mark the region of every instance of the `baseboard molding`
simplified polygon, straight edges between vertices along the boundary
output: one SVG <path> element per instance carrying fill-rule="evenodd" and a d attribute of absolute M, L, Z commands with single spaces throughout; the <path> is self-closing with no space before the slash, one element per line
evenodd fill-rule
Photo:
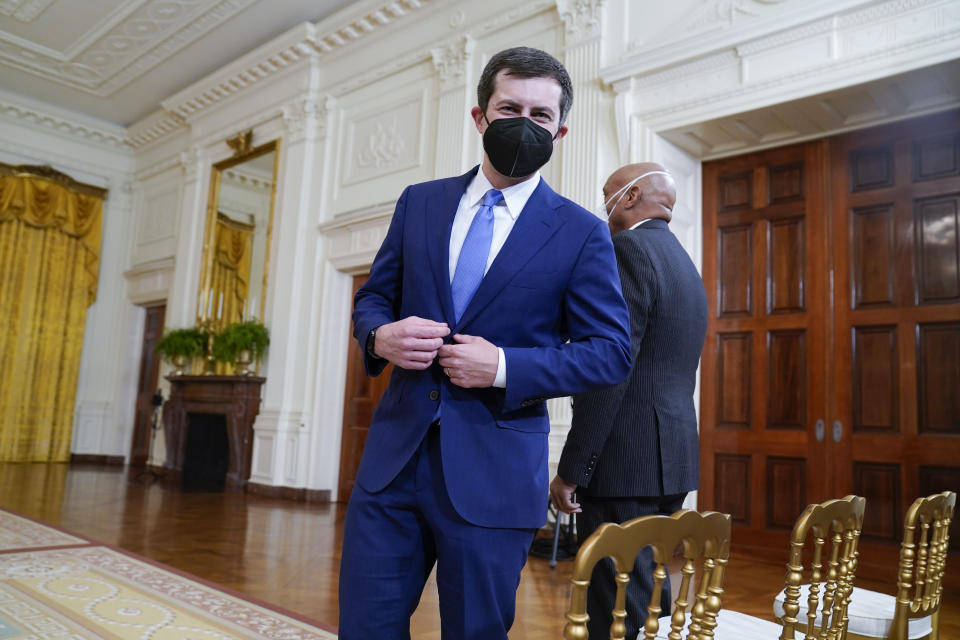
<path fill-rule="evenodd" d="M 93 454 L 71 454 L 70 464 L 89 464 L 100 465 L 123 466 L 125 463 L 125 456 Z"/>
<path fill-rule="evenodd" d="M 303 488 L 297 488 L 281 486 L 266 485 L 250 482 L 246 483 L 246 492 L 267 497 L 288 499 L 296 501 L 312 503 L 331 503 L 331 490 L 311 490 Z"/>

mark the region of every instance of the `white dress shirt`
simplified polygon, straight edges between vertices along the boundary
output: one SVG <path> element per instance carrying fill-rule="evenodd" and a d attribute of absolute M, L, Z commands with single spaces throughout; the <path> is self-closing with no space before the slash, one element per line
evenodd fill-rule
<path fill-rule="evenodd" d="M 629 230 L 633 230 L 647 222 L 648 222 L 654 218 L 647 218 L 637 222 L 628 229 Z"/>
<path fill-rule="evenodd" d="M 538 171 L 528 179 L 520 183 L 500 190 L 504 200 L 493 208 L 494 226 L 490 249 L 484 272 L 488 270 L 504 244 L 523 208 L 540 181 L 540 175 Z M 452 284 L 460 252 L 468 231 L 487 191 L 494 188 L 484 174 L 481 168 L 466 189 L 459 203 L 450 234 L 449 255 L 449 277 Z M 506 365 L 503 349 L 498 346 L 498 364 L 496 377 L 493 386 L 502 388 L 506 387 Z"/>

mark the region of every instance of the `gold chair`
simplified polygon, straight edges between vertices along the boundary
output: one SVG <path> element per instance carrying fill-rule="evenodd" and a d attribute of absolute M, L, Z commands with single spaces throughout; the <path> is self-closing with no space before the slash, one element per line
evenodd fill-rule
<path fill-rule="evenodd" d="M 712 637 L 721 603 L 723 574 L 729 557 L 730 531 L 730 516 L 726 514 L 681 510 L 670 516 L 654 515 L 639 517 L 621 525 L 610 523 L 603 524 L 584 542 L 576 556 L 573 569 L 573 590 L 563 633 L 564 640 L 583 640 L 588 638 L 586 604 L 587 591 L 595 564 L 603 558 L 612 557 L 617 571 L 617 589 L 610 634 L 611 640 L 622 640 L 626 634 L 625 609 L 626 587 L 638 553 L 648 545 L 652 547 L 656 568 L 653 575 L 654 585 L 646 621 L 643 627 L 643 637 L 649 639 L 658 637 L 661 594 L 663 583 L 668 576 L 666 566 L 678 546 L 682 546 L 683 567 L 676 605 L 670 620 L 670 639 L 679 640 L 686 621 L 687 598 L 699 561 L 702 562 L 700 579 L 691 612 L 688 639 Z"/>
<path fill-rule="evenodd" d="M 949 528 L 956 501 L 955 492 L 946 491 L 939 494 L 918 498 L 907 511 L 898 572 L 897 597 L 860 588 L 853 588 L 847 613 L 849 620 L 847 637 L 851 639 L 882 638 L 893 640 L 915 640 L 921 638 L 937 640 L 943 576 L 949 541 Z M 775 613 L 782 615 L 782 592 L 775 602 Z"/>
<path fill-rule="evenodd" d="M 808 506 L 796 521 L 791 535 L 790 556 L 787 567 L 785 595 L 780 624 L 731 610 L 720 610 L 714 637 L 718 640 L 794 640 L 800 632 L 808 640 L 840 640 L 845 637 L 846 611 L 853 585 L 853 578 L 857 563 L 857 544 L 862 526 L 865 501 L 863 497 L 851 496 Z M 801 600 L 814 615 L 803 621 L 797 618 L 802 607 Z M 810 558 L 809 569 L 805 572 L 804 557 Z M 808 587 L 803 588 L 805 573 L 809 574 Z"/>

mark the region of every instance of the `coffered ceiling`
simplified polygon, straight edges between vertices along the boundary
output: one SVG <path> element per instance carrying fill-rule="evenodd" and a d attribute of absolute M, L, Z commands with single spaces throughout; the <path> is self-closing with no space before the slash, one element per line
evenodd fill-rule
<path fill-rule="evenodd" d="M 0 0 L 0 89 L 115 124 L 127 126 L 156 109 L 161 100 L 303 21 L 317 22 L 351 3 L 347 0 Z"/>

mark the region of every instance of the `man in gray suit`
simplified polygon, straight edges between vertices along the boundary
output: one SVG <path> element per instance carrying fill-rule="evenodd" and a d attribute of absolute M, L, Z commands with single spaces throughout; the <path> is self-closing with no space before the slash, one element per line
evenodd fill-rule
<path fill-rule="evenodd" d="M 630 310 L 633 363 L 630 375 L 619 385 L 574 397 L 572 425 L 550 490 L 553 504 L 566 513 L 576 513 L 578 537 L 583 541 L 604 522 L 622 522 L 648 514 L 670 514 L 681 508 L 685 495 L 699 485 L 698 429 L 693 400 L 697 369 L 707 327 L 707 305 L 703 282 L 693 262 L 668 227 L 676 197 L 674 180 L 659 164 L 644 163 L 625 166 L 611 174 L 604 187 L 604 206 L 616 253 L 624 297 Z M 605 558 L 594 571 L 588 593 L 589 637 L 608 637 L 615 592 L 613 561 Z M 627 638 L 635 638 L 646 615 L 652 589 L 653 556 L 648 549 L 639 555 L 627 594 Z M 665 584 L 661 600 L 662 616 L 670 611 L 670 586 Z"/>

